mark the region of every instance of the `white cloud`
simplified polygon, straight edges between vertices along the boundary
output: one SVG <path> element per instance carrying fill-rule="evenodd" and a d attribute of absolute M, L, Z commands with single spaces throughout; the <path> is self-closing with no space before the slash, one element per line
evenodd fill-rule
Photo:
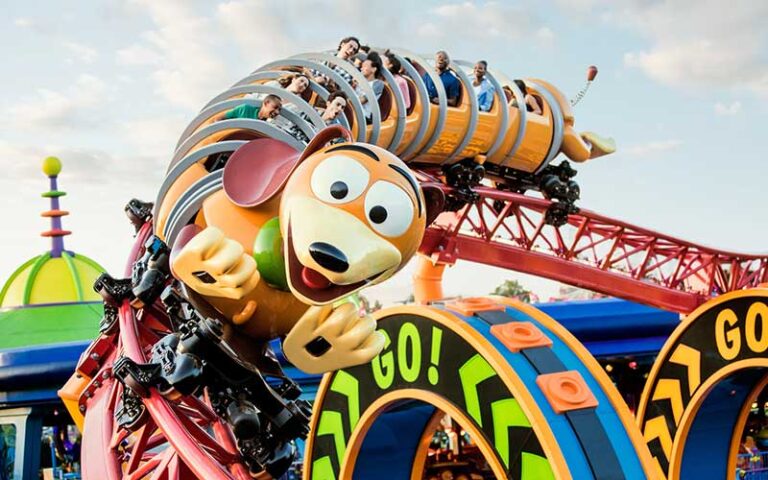
<path fill-rule="evenodd" d="M 424 14 L 403 16 L 402 9 L 418 7 L 406 5 L 403 0 L 363 3 L 350 0 L 326 0 L 303 3 L 274 0 L 226 0 L 213 7 L 204 2 L 132 0 L 131 5 L 148 16 L 153 25 L 152 29 L 139 35 L 137 41 L 118 50 L 117 59 L 119 64 L 128 67 L 146 68 L 158 94 L 173 105 L 196 110 L 213 96 L 260 65 L 304 51 L 315 51 L 334 48 L 338 39 L 346 35 L 358 35 L 363 43 L 375 46 L 406 45 L 429 52 L 435 48 L 447 48 L 458 57 L 475 51 L 482 45 L 486 56 L 504 47 L 507 41 L 531 36 L 539 45 L 551 44 L 557 35 L 554 30 L 542 24 L 535 16 L 535 9 L 493 1 L 481 4 L 461 2 L 434 7 Z M 305 17 L 308 10 L 332 14 L 333 22 L 296 22 L 296 18 Z"/>
<path fill-rule="evenodd" d="M 736 115 L 741 112 L 742 108 L 742 103 L 739 101 L 734 101 L 734 102 L 727 104 L 721 102 L 717 102 L 714 106 L 715 114 L 723 116 L 731 116 Z"/>
<path fill-rule="evenodd" d="M 518 39 L 530 34 L 540 42 L 549 43 L 554 39 L 553 31 L 539 22 L 527 8 L 494 1 L 480 4 L 468 2 L 443 5 L 433 8 L 427 18 L 431 18 L 418 28 L 419 35 L 445 41 L 449 39 L 462 38 L 472 41 L 493 42 Z"/>
<path fill-rule="evenodd" d="M 544 43 L 552 42 L 555 38 L 555 34 L 549 27 L 543 26 L 536 30 L 535 36 L 539 40 Z"/>
<path fill-rule="evenodd" d="M 26 28 L 30 27 L 34 25 L 34 23 L 31 19 L 27 18 L 19 17 L 21 18 L 15 18 L 13 22 L 15 26 L 22 28 Z"/>
<path fill-rule="evenodd" d="M 195 110 L 217 92 L 230 83 L 232 77 L 223 58 L 223 47 L 218 39 L 226 33 L 219 30 L 214 22 L 205 16 L 196 14 L 189 2 L 179 0 L 158 2 L 150 0 L 136 0 L 134 3 L 148 14 L 155 28 L 142 34 L 139 42 L 121 50 L 121 61 L 131 64 L 146 64 L 157 65 L 152 75 L 156 88 L 156 92 L 172 104 Z"/>
<path fill-rule="evenodd" d="M 651 45 L 647 48 L 629 52 L 625 56 L 625 64 L 629 67 L 640 69 L 649 77 L 662 83 L 678 87 L 728 87 L 745 88 L 760 94 L 768 94 L 768 65 L 764 60 L 768 50 L 768 31 L 764 28 L 768 17 L 768 2 L 731 2 L 725 7 L 721 0 L 686 0 L 673 2 L 626 2 L 605 4 L 613 8 L 604 16 L 608 21 L 626 26 L 639 32 L 650 41 Z"/>
<path fill-rule="evenodd" d="M 66 41 L 63 45 L 74 55 L 76 59 L 84 63 L 89 64 L 93 63 L 98 56 L 97 50 L 93 48 L 86 45 L 71 41 Z"/>
<path fill-rule="evenodd" d="M 440 37 L 443 33 L 439 27 L 433 23 L 427 22 L 419 26 L 417 32 L 418 35 L 424 37 L 436 37 L 434 38 Z"/>
<path fill-rule="evenodd" d="M 69 129 L 93 124 L 97 113 L 96 107 L 102 105 L 107 99 L 107 85 L 100 78 L 87 74 L 81 74 L 73 85 L 62 91 L 43 88 L 37 90 L 37 96 L 15 104 L 6 109 L 5 120 L 10 125 L 44 129 L 48 128 Z"/>
<path fill-rule="evenodd" d="M 680 147 L 684 143 L 680 140 L 676 139 L 669 139 L 667 140 L 658 140 L 632 146 L 622 149 L 623 152 L 633 156 L 642 156 L 657 153 L 671 151 Z"/>
<path fill-rule="evenodd" d="M 121 124 L 121 131 L 125 139 L 134 149 L 134 154 L 166 159 L 171 158 L 177 141 L 190 119 L 183 115 L 175 116 L 156 116 L 126 121 Z"/>
<path fill-rule="evenodd" d="M 49 156 L 55 156 L 60 158 L 67 174 L 83 183 L 125 183 L 125 178 L 133 178 L 136 184 L 143 184 L 148 176 L 153 182 L 161 173 L 157 173 L 153 170 L 149 170 L 150 174 L 135 175 L 136 172 L 146 170 L 157 162 L 147 157 L 136 155 L 132 151 L 127 155 L 116 155 L 99 149 L 51 144 L 39 145 L 16 143 L 0 140 L 0 158 L 13 159 L 12 162 L 3 163 L 4 179 L 18 181 L 36 181 L 41 175 L 41 164 L 43 159 Z"/>
<path fill-rule="evenodd" d="M 280 12 L 281 8 L 269 8 L 277 3 L 236 0 L 220 4 L 217 8 L 216 18 L 220 22 L 222 31 L 228 32 L 243 51 L 245 56 L 252 65 L 264 63 L 298 53 L 297 43 L 291 33 L 290 22 L 284 17 L 284 12 Z M 258 28 L 253 27 L 258 24 Z"/>
<path fill-rule="evenodd" d="M 130 66 L 158 65 L 162 63 L 163 57 L 155 50 L 146 46 L 138 44 L 135 44 L 117 51 L 117 60 L 119 64 Z"/>

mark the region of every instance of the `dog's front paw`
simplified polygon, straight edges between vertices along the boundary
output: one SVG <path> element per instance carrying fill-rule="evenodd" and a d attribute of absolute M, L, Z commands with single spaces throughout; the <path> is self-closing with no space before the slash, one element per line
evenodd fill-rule
<path fill-rule="evenodd" d="M 193 290 L 205 296 L 218 297 L 232 299 L 241 299 L 255 288 L 259 281 L 260 277 L 255 260 L 244 252 L 243 248 L 237 241 L 226 238 L 220 230 L 214 227 L 208 227 L 193 237 L 174 258 L 172 268 L 174 275 Z"/>
<path fill-rule="evenodd" d="M 376 331 L 376 321 L 369 315 L 360 316 L 356 307 L 350 303 L 346 303 L 335 309 L 329 306 L 317 307 L 310 307 L 288 334 L 283 343 L 283 350 L 286 357 L 293 365 L 308 373 L 321 373 L 367 363 L 380 353 L 384 346 L 385 339 L 382 333 Z"/>

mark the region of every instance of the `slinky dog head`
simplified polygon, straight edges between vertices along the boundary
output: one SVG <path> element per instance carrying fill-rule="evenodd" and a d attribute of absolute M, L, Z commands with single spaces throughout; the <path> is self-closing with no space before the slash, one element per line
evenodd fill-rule
<path fill-rule="evenodd" d="M 347 296 L 363 288 L 384 281 L 402 268 L 415 253 L 422 239 L 425 228 L 442 207 L 442 191 L 427 188 L 426 195 L 406 165 L 392 153 L 373 145 L 349 142 L 325 146 L 329 139 L 341 136 L 348 138 L 348 133 L 339 127 L 331 127 L 319 133 L 293 165 L 286 163 L 285 180 L 274 178 L 262 180 L 271 185 L 268 190 L 281 190 L 279 218 L 288 287 L 297 298 L 308 304 L 327 304 Z M 247 191 L 243 175 L 237 175 L 233 170 L 241 170 L 228 164 L 224 177 L 224 185 L 230 198 L 241 206 L 252 206 L 274 196 L 274 192 L 238 195 L 239 191 Z"/>

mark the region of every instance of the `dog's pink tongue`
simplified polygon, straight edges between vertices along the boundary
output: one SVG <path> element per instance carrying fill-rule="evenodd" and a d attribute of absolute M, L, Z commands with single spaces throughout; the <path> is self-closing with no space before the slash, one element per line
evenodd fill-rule
<path fill-rule="evenodd" d="M 309 287 L 313 289 L 324 289 L 329 287 L 331 283 L 327 278 L 320 273 L 310 268 L 305 266 L 302 270 L 301 276 L 304 283 Z"/>

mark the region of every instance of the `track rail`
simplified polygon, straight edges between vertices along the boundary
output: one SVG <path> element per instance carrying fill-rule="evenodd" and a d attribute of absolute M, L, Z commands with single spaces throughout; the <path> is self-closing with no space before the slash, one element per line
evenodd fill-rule
<path fill-rule="evenodd" d="M 444 212 L 426 233 L 419 251 L 440 263 L 450 264 L 463 260 L 501 267 L 547 278 L 610 295 L 681 313 L 689 313 L 713 295 L 753 287 L 768 281 L 768 255 L 750 255 L 727 252 L 705 247 L 639 227 L 586 210 L 570 217 L 565 225 L 557 227 L 545 223 L 544 215 L 551 202 L 547 200 L 478 186 L 479 200 L 456 212 Z M 441 184 L 436 184 L 450 194 L 451 189 Z"/>

